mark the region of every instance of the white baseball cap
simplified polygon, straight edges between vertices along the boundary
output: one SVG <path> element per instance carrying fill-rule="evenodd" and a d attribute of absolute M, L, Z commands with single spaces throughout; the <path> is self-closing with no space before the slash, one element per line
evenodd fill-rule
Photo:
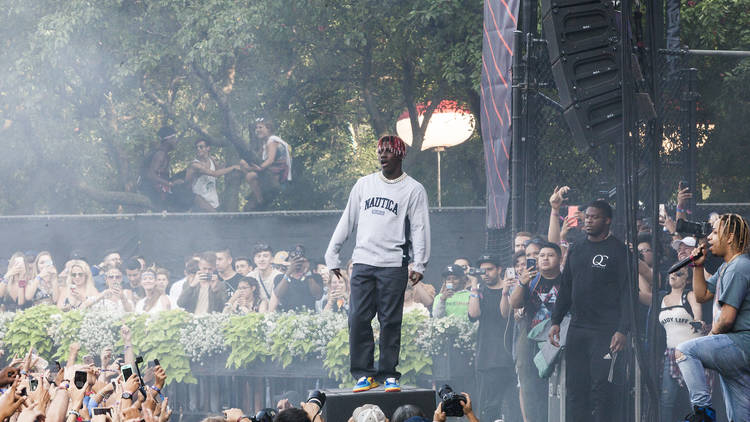
<path fill-rule="evenodd" d="M 672 241 L 671 246 L 674 250 L 678 250 L 681 243 L 693 248 L 695 247 L 697 243 L 695 238 L 690 236 L 680 239 Z"/>

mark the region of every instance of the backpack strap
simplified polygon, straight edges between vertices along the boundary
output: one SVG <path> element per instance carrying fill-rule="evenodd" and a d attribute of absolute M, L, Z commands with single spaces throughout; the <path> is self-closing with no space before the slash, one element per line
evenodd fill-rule
<path fill-rule="evenodd" d="M 529 291 L 532 293 L 539 282 L 541 278 L 541 273 L 538 273 L 534 279 L 531 282 L 529 286 Z"/>

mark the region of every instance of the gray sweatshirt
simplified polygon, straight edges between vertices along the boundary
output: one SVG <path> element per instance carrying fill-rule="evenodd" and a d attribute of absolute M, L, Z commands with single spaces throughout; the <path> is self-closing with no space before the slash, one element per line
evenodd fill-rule
<path fill-rule="evenodd" d="M 351 191 L 347 205 L 339 221 L 328 246 L 325 256 L 326 264 L 329 269 L 343 268 L 340 253 L 342 247 L 355 228 L 357 229 L 356 241 L 352 258 L 354 263 L 383 267 L 400 267 L 411 258 L 413 270 L 423 274 L 430 255 L 430 232 L 427 195 L 423 186 L 405 173 L 402 180 L 390 183 L 378 172 L 360 178 Z"/>

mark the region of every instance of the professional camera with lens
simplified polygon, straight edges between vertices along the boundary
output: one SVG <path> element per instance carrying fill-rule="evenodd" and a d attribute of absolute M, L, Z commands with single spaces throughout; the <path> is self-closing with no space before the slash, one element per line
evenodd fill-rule
<path fill-rule="evenodd" d="M 244 417 L 239 420 L 247 418 L 252 422 L 273 422 L 273 421 L 278 413 L 277 409 L 270 408 L 266 408 L 257 412 L 256 416 Z"/>
<path fill-rule="evenodd" d="M 456 393 L 447 384 L 442 386 L 438 392 L 438 394 L 442 402 L 442 409 L 446 416 L 459 417 L 464 416 L 463 407 L 462 403 L 466 403 L 467 401 L 466 397 L 462 394 Z"/>
<path fill-rule="evenodd" d="M 676 232 L 686 235 L 690 235 L 699 238 L 703 238 L 707 237 L 712 232 L 713 228 L 709 222 L 693 222 L 682 219 L 678 219 L 676 225 Z"/>
<path fill-rule="evenodd" d="M 318 390 L 313 390 L 310 394 L 307 400 L 305 401 L 308 403 L 312 403 L 317 404 L 319 409 L 322 409 L 325 403 L 326 399 L 326 394 Z"/>

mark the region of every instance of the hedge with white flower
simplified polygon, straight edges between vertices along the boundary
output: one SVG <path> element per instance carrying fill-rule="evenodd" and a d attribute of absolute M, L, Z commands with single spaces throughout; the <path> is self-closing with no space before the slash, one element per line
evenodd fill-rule
<path fill-rule="evenodd" d="M 321 360 L 330 377 L 340 382 L 349 381 L 349 352 L 347 319 L 345 314 L 328 312 L 318 313 L 303 312 L 295 313 L 233 315 L 219 314 L 196 316 L 178 309 L 154 314 L 120 314 L 108 312 L 84 311 L 63 312 L 54 306 L 39 305 L 20 312 L 0 314 L 0 344 L 7 355 L 23 355 L 32 347 L 41 357 L 65 360 L 71 343 L 78 342 L 81 347 L 79 359 L 86 354 L 100 355 L 108 346 L 117 352 L 123 348 L 119 327 L 126 324 L 132 332 L 133 352 L 148 361 L 157 357 L 169 375 L 168 382 L 196 383 L 191 366 L 220 362 L 229 369 L 249 368 L 254 365 L 275 364 L 285 368 L 293 363 L 318 365 Z M 406 313 L 402 328 L 402 348 L 399 368 L 404 382 L 414 382 L 418 376 L 431 375 L 432 357 L 448 354 L 451 349 L 471 361 L 476 342 L 476 325 L 458 317 L 431 319 L 419 313 Z M 379 327 L 375 319 L 373 326 L 377 343 Z"/>

